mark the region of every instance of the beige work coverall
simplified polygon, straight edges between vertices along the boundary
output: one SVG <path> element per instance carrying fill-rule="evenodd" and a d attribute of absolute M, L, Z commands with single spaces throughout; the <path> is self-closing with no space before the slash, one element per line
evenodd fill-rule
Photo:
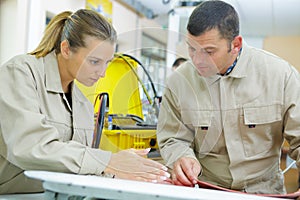
<path fill-rule="evenodd" d="M 192 157 L 199 160 L 204 172 L 199 179 L 224 187 L 254 193 L 285 193 L 283 178 L 280 167 L 281 146 L 285 137 L 290 144 L 290 156 L 297 161 L 299 167 L 300 125 L 300 82 L 298 72 L 285 61 L 272 54 L 248 46 L 244 44 L 240 57 L 233 71 L 227 76 L 216 75 L 206 78 L 199 75 L 191 62 L 187 62 L 170 75 L 168 79 L 159 114 L 157 136 L 162 156 L 168 166 L 172 168 L 175 161 L 182 156 Z"/>
<path fill-rule="evenodd" d="M 97 149 L 91 148 L 94 127 L 93 120 L 93 106 L 80 91 L 74 83 L 72 89 L 72 107 L 68 102 L 63 92 L 55 53 L 52 52 L 46 56 L 38 59 L 30 55 L 24 55 L 18 56 L 9 61 L 0 68 L 0 194 L 7 193 L 15 193 L 38 192 L 43 191 L 40 181 L 30 180 L 24 176 L 24 170 L 42 170 L 81 174 L 90 174 L 101 175 L 111 157 L 111 153 Z"/>

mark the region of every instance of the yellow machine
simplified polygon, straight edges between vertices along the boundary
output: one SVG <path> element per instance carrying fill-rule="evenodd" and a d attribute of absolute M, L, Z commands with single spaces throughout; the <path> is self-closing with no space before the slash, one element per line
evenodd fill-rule
<path fill-rule="evenodd" d="M 141 88 L 145 92 L 149 102 L 149 105 L 153 104 L 154 98 L 152 101 L 137 74 L 137 68 L 140 63 L 132 57 L 127 55 L 117 54 L 109 65 L 107 69 L 105 78 L 100 79 L 94 87 L 90 88 L 84 86 L 77 82 L 78 86 L 87 97 L 94 103 L 95 121 L 95 131 L 93 145 L 96 148 L 100 148 L 104 150 L 108 150 L 113 152 L 117 152 L 124 149 L 133 148 L 137 149 L 148 148 L 158 149 L 156 138 L 156 124 L 145 124 L 143 112 L 143 106 L 140 95 Z"/>

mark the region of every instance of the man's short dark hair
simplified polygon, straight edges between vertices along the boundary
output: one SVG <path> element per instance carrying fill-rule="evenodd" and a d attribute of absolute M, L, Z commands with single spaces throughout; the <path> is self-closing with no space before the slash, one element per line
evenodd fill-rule
<path fill-rule="evenodd" d="M 229 40 L 227 41 L 232 41 L 235 37 L 239 35 L 239 18 L 237 13 L 234 8 L 230 5 L 222 1 L 214 0 L 206 1 L 199 4 L 194 10 L 190 17 L 188 22 L 187 29 L 190 34 L 194 36 L 198 36 L 202 34 L 207 31 L 217 28 L 223 38 Z"/>

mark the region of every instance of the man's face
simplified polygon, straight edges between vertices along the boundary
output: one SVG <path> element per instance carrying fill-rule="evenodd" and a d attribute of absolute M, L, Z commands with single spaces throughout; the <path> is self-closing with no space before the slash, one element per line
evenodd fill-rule
<path fill-rule="evenodd" d="M 231 42 L 221 37 L 217 29 L 212 29 L 198 36 L 194 36 L 188 33 L 187 36 L 187 42 L 189 54 L 192 60 L 194 65 L 201 76 L 208 77 L 217 74 L 217 73 L 224 74 L 229 66 L 232 64 L 235 58 L 231 51 Z"/>

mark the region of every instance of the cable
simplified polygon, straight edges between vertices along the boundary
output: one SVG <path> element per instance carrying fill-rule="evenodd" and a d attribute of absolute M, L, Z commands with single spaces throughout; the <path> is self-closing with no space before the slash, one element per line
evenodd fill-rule
<path fill-rule="evenodd" d="M 130 55 L 126 54 L 121 54 L 124 56 L 126 56 L 134 60 L 135 61 L 140 65 L 147 76 L 148 80 L 149 79 L 152 89 L 154 93 L 154 97 L 157 98 L 158 98 L 157 92 L 154 85 L 151 77 L 148 72 L 145 68 L 143 64 L 138 60 L 134 57 Z"/>
<path fill-rule="evenodd" d="M 157 98 L 157 94 L 152 80 L 150 76 L 144 67 L 138 60 L 131 56 L 126 54 L 115 54 L 115 56 L 117 56 L 123 59 L 129 66 L 135 75 L 138 80 L 138 81 L 141 85 L 145 94 L 150 105 L 152 105 L 152 101 L 151 97 L 150 97 L 148 92 L 145 87 L 145 86 L 140 78 L 132 65 L 125 57 L 128 57 L 135 61 L 142 67 L 148 78 L 151 84 L 154 94 L 154 98 Z"/>
<path fill-rule="evenodd" d="M 293 160 L 288 167 L 285 168 L 282 172 L 282 174 L 286 173 L 296 162 L 297 161 Z"/>

